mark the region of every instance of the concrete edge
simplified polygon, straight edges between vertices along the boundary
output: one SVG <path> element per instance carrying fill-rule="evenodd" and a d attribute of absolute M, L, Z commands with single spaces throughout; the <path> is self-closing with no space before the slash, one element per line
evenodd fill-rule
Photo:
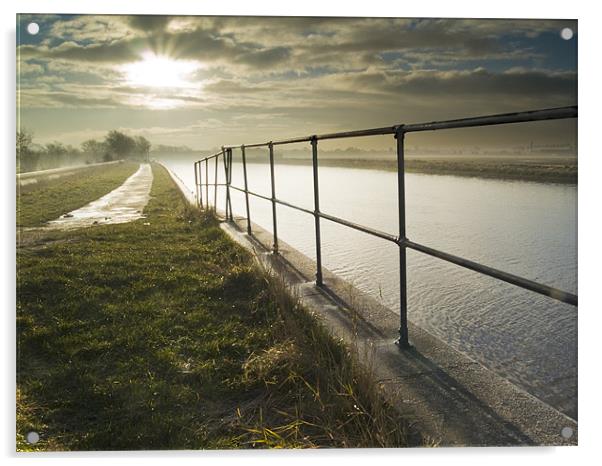
<path fill-rule="evenodd" d="M 197 206 L 196 194 L 186 186 L 182 180 L 172 171 L 165 165 L 161 162 L 154 162 L 156 163 L 164 168 L 170 176 L 174 183 L 178 188 L 186 201 L 192 206 Z"/>

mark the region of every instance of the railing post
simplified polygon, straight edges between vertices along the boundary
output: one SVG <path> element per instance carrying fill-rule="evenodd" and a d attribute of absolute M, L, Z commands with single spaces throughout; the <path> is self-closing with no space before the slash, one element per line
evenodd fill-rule
<path fill-rule="evenodd" d="M 200 161 L 198 161 L 194 163 L 194 169 L 195 183 L 196 195 L 196 199 L 197 207 L 200 207 L 199 196 L 198 174 L 197 168 Z"/>
<path fill-rule="evenodd" d="M 252 234 L 249 202 L 248 185 L 247 172 L 246 161 L 245 146 L 243 145 L 241 146 L 242 160 L 243 168 L 244 184 L 245 198 L 246 206 L 247 228 L 247 232 L 250 236 Z"/>
<path fill-rule="evenodd" d="M 312 152 L 313 181 L 314 201 L 315 238 L 316 250 L 316 262 L 317 266 L 316 277 L 316 283 L 319 287 L 323 285 L 322 267 L 321 248 L 320 212 L 319 201 L 319 189 L 318 166 L 318 155 L 317 146 L 318 142 L 316 136 L 312 136 L 311 140 Z"/>
<path fill-rule="evenodd" d="M 225 217 L 227 221 L 229 219 L 228 212 L 229 205 L 228 201 L 229 195 L 228 182 L 227 184 L 228 178 L 228 168 L 227 153 L 226 149 L 222 146 L 222 152 L 224 168 L 225 178 L 226 189 L 225 208 Z"/>
<path fill-rule="evenodd" d="M 214 213 L 216 212 L 217 206 L 217 201 L 218 175 L 218 171 L 219 153 L 215 158 L 215 165 L 214 186 Z"/>
<path fill-rule="evenodd" d="M 228 200 L 230 216 L 230 220 L 233 221 L 233 212 L 231 199 L 230 188 L 232 176 L 232 148 L 228 149 L 228 178 L 227 182 L 228 196 Z"/>
<path fill-rule="evenodd" d="M 200 160 L 197 166 L 198 170 L 199 190 L 199 206 L 202 210 L 204 207 L 204 205 L 202 191 L 202 184 L 201 167 L 201 163 Z"/>
<path fill-rule="evenodd" d="M 206 195 L 205 197 L 207 210 L 209 210 L 209 188 L 208 169 L 208 159 L 206 159 L 205 162 L 205 169 L 206 191 Z"/>
<path fill-rule="evenodd" d="M 397 165 L 398 187 L 399 241 L 400 289 L 400 320 L 399 339 L 396 341 L 400 348 L 407 348 L 410 346 L 408 336 L 407 307 L 406 257 L 406 235 L 405 212 L 405 176 L 404 153 L 404 142 L 405 134 L 403 125 L 396 127 L 395 135 L 397 146 Z"/>
<path fill-rule="evenodd" d="M 268 145 L 269 149 L 270 169 L 271 177 L 271 197 L 272 205 L 273 227 L 273 253 L 278 255 L 278 246 L 277 225 L 276 200 L 275 188 L 274 165 L 274 158 L 273 143 L 270 141 Z"/>

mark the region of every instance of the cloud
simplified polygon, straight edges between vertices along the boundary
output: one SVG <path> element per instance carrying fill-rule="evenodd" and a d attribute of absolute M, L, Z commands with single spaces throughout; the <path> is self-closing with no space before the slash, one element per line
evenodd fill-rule
<path fill-rule="evenodd" d="M 513 99 L 527 96 L 544 102 L 556 100 L 575 101 L 577 78 L 575 72 L 557 72 L 545 70 L 525 70 L 517 69 L 501 72 L 493 72 L 480 68 L 472 70 L 456 71 L 421 70 L 399 71 L 368 70 L 361 72 L 347 72 L 287 81 L 282 80 L 264 81 L 260 84 L 249 85 L 239 80 L 221 79 L 206 85 L 204 89 L 205 93 L 226 96 L 235 101 L 245 97 L 262 95 L 273 101 L 285 102 L 289 100 L 313 104 L 316 99 L 325 102 L 346 99 L 363 105 L 365 99 L 379 100 L 412 97 L 426 101 L 444 98 L 465 98 L 496 99 L 500 96 L 504 99 Z"/>
<path fill-rule="evenodd" d="M 41 108 L 54 108 L 58 107 L 73 108 L 114 108 L 119 107 L 123 104 L 114 96 L 92 96 L 88 94 L 78 94 L 70 92 L 58 91 L 55 90 L 21 89 L 18 94 L 22 102 L 22 107 Z"/>
<path fill-rule="evenodd" d="M 39 75 L 44 72 L 44 68 L 41 64 L 24 61 L 22 61 L 19 68 L 18 73 L 19 71 L 21 77 L 31 75 Z"/>
<path fill-rule="evenodd" d="M 347 18 L 178 17 L 160 16 L 73 16 L 48 19 L 44 40 L 19 46 L 21 73 L 20 103 L 22 108 L 66 109 L 88 115 L 125 115 L 133 112 L 142 128 L 151 128 L 164 144 L 177 135 L 188 138 L 187 143 L 203 134 L 215 139 L 243 138 L 245 134 L 265 139 L 284 132 L 293 136 L 306 131 L 327 131 L 563 105 L 576 104 L 576 71 L 560 59 L 557 70 L 549 45 L 550 34 L 566 26 L 576 29 L 576 22 L 563 21 Z M 137 86 L 126 80 L 123 64 L 138 61 L 147 50 L 176 59 L 197 61 L 198 69 L 182 88 L 168 89 Z M 169 131 L 169 115 L 188 115 Z M 157 115 L 168 120 L 160 125 L 152 119 Z M 51 119 L 42 124 L 52 125 Z"/>
<path fill-rule="evenodd" d="M 98 43 L 110 42 L 124 38 L 132 35 L 134 31 L 126 21 L 127 17 L 117 16 L 89 15 L 82 15 L 80 16 L 56 17 L 54 22 L 48 27 L 49 31 L 44 42 L 45 45 L 56 45 L 66 41 L 73 41 L 79 43 L 93 42 Z"/>
<path fill-rule="evenodd" d="M 290 49 L 285 47 L 274 47 L 246 53 L 242 54 L 237 57 L 237 62 L 259 68 L 266 67 L 286 61 L 291 55 Z"/>
<path fill-rule="evenodd" d="M 536 34 L 559 27 L 567 22 L 546 22 L 458 20 L 431 20 L 340 18 L 198 18 L 141 15 L 137 16 L 82 16 L 54 23 L 52 29 L 55 41 L 61 38 L 59 45 L 47 43 L 43 46 L 24 45 L 21 49 L 24 56 L 56 58 L 85 62 L 123 63 L 134 60 L 145 49 L 182 58 L 231 65 L 242 65 L 259 70 L 268 67 L 288 67 L 295 70 L 318 66 L 329 66 L 337 68 L 375 64 L 383 59 L 378 57 L 386 52 L 438 54 L 452 54 L 455 59 L 506 58 L 509 52 L 527 57 L 530 51 L 515 45 L 510 51 L 499 40 L 503 34 L 519 35 Z"/>
<path fill-rule="evenodd" d="M 135 29 L 148 33 L 164 30 L 167 26 L 170 20 L 170 16 L 154 15 L 134 15 L 127 18 L 129 25 Z"/>
<path fill-rule="evenodd" d="M 218 94 L 238 94 L 236 95 L 263 92 L 271 92 L 275 89 L 271 86 L 253 85 L 246 84 L 238 80 L 228 79 L 220 79 L 209 83 L 204 86 L 204 92 Z"/>
<path fill-rule="evenodd" d="M 113 42 L 87 45 L 81 45 L 72 41 L 66 41 L 55 47 L 26 45 L 19 48 L 21 56 L 25 58 L 42 58 L 59 59 L 80 62 L 88 62 L 118 64 L 130 62 L 139 59 L 139 54 L 144 50 L 145 44 L 142 39 L 133 39 Z"/>
<path fill-rule="evenodd" d="M 341 81 L 357 89 L 364 89 L 369 88 L 385 93 L 395 94 L 399 93 L 438 97 L 442 95 L 467 96 L 483 96 L 492 98 L 501 95 L 510 98 L 518 96 L 532 96 L 544 99 L 554 96 L 564 96 L 568 99 L 576 99 L 577 75 L 573 72 L 556 72 L 532 70 L 512 70 L 499 73 L 489 71 L 483 68 L 478 68 L 473 70 L 461 71 L 420 71 L 368 72 L 342 76 Z"/>

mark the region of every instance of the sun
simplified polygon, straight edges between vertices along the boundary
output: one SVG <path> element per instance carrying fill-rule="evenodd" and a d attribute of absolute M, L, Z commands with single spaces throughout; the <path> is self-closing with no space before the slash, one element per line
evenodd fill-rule
<path fill-rule="evenodd" d="M 122 66 L 121 70 L 124 74 L 126 79 L 131 85 L 156 88 L 177 88 L 190 87 L 194 84 L 190 81 L 191 74 L 201 66 L 198 63 L 190 61 L 176 60 L 166 56 L 158 55 L 152 52 L 147 52 L 142 55 L 142 60 L 127 64 Z"/>

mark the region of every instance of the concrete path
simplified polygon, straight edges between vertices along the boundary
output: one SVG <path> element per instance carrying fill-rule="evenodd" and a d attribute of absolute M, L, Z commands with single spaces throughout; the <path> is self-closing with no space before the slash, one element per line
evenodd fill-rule
<path fill-rule="evenodd" d="M 67 230 L 88 227 L 95 225 L 125 223 L 144 217 L 143 210 L 150 198 L 150 191 L 153 179 L 152 170 L 149 164 L 145 163 L 119 187 L 102 197 L 78 209 L 68 213 L 55 220 L 49 222 L 44 229 L 57 230 Z"/>

